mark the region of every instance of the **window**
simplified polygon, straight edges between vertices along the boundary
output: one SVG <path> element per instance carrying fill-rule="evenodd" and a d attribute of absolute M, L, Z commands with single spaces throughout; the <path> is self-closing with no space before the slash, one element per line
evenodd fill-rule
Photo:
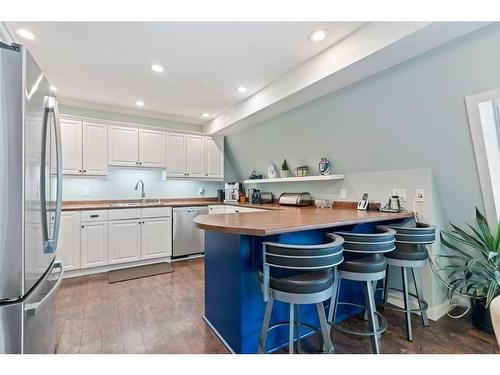
<path fill-rule="evenodd" d="M 500 89 L 466 97 L 466 103 L 469 121 L 479 175 L 484 204 L 487 218 L 490 224 L 495 226 L 498 222 L 500 217 Z"/>

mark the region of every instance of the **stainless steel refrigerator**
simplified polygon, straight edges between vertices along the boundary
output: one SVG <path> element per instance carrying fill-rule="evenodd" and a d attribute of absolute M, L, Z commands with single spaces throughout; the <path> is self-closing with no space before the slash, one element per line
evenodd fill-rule
<path fill-rule="evenodd" d="M 62 189 L 62 156 L 57 101 L 51 94 L 49 82 L 27 49 L 16 44 L 11 46 L 0 43 L 0 353 L 54 353 L 56 348 L 54 318 L 54 298 L 63 278 L 63 265 L 55 259 L 60 220 Z"/>

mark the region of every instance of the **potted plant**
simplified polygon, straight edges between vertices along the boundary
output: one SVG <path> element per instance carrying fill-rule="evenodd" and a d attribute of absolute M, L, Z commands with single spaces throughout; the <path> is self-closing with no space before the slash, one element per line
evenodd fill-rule
<path fill-rule="evenodd" d="M 282 178 L 284 178 L 289 177 L 290 173 L 286 160 L 285 158 L 282 164 L 281 169 L 281 170 L 280 174 Z"/>
<path fill-rule="evenodd" d="M 451 297 L 456 292 L 471 298 L 472 316 L 472 322 L 477 328 L 492 333 L 493 331 L 489 309 L 490 304 L 494 297 L 500 295 L 500 221 L 494 234 L 491 230 L 485 218 L 476 207 L 476 228 L 468 224 L 468 232 L 452 224 L 453 231 L 449 232 L 441 231 L 441 243 L 451 250 L 450 254 L 437 256 L 440 258 L 446 258 L 451 263 L 440 269 L 447 273 L 449 285 L 448 292 Z"/>

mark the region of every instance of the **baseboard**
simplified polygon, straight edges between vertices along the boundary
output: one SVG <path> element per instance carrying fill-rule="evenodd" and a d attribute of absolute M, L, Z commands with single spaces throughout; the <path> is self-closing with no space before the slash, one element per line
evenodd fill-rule
<path fill-rule="evenodd" d="M 82 276 L 94 274 L 107 272 L 113 270 L 122 269 L 158 263 L 165 262 L 171 262 L 170 257 L 161 257 L 159 258 L 151 259 L 119 264 L 115 264 L 95 267 L 91 268 L 80 269 L 65 271 L 64 278 L 69 278 Z"/>
<path fill-rule="evenodd" d="M 229 345 L 218 331 L 205 316 L 203 316 L 203 320 L 209 327 L 219 339 L 226 348 L 231 354 L 236 354 L 235 352 L 230 345 Z"/>

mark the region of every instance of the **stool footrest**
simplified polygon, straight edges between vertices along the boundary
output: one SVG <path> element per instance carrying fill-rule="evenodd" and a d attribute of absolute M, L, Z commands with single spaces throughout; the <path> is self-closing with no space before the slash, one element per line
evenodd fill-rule
<path fill-rule="evenodd" d="M 408 295 L 414 298 L 418 301 L 420 302 L 421 308 L 412 308 L 406 309 L 399 307 L 387 304 L 380 304 L 385 308 L 387 308 L 396 311 L 405 312 L 416 313 L 420 313 L 428 310 L 428 303 L 424 300 L 423 299 L 419 299 L 417 295 L 413 293 L 408 292 Z M 386 288 L 389 290 L 393 290 L 403 293 L 405 292 L 401 289 L 397 288 L 390 287 L 392 288 Z"/>
<path fill-rule="evenodd" d="M 268 327 L 267 332 L 269 332 L 274 329 L 279 327 L 288 326 L 290 325 L 290 321 L 283 321 L 272 324 Z M 300 327 L 304 326 L 310 329 L 315 333 L 321 332 L 319 331 L 321 330 L 307 323 L 301 322 L 300 322 Z M 263 354 L 269 354 L 273 352 L 273 350 L 271 351 L 267 351 L 264 346 L 262 341 L 260 337 L 259 339 L 259 349 L 261 349 Z M 299 332 L 298 338 L 294 338 L 294 342 L 299 340 L 301 337 Z"/>
<path fill-rule="evenodd" d="M 376 311 L 374 311 L 375 316 L 380 319 L 381 323 L 376 331 L 357 331 L 349 329 L 337 323 L 329 321 L 328 324 L 334 328 L 345 333 L 361 336 L 369 337 L 370 336 L 379 335 L 384 332 L 387 328 L 387 320 L 383 315 Z M 337 302 L 337 305 L 346 305 L 358 307 L 366 309 L 366 306 L 358 304 L 347 302 Z"/>

